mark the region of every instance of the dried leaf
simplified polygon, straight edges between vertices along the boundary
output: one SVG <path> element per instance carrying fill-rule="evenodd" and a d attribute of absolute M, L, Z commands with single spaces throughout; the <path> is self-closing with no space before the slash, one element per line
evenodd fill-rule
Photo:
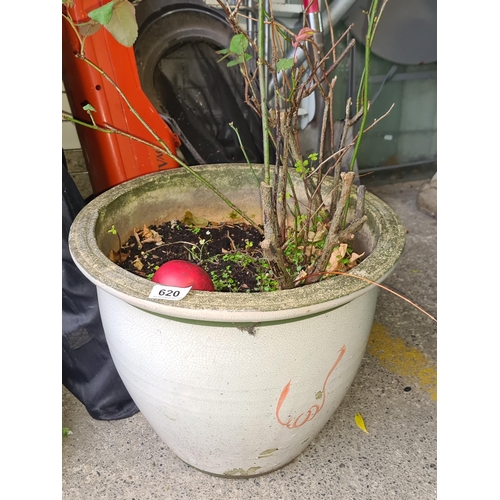
<path fill-rule="evenodd" d="M 321 250 L 313 246 L 309 246 L 305 247 L 301 245 L 302 246 L 297 246 L 297 249 L 301 251 L 304 255 L 309 257 L 316 254 L 320 255 L 321 254 Z"/>
<path fill-rule="evenodd" d="M 309 243 L 310 242 L 315 243 L 321 241 L 325 236 L 327 232 L 327 227 L 323 224 L 319 225 L 317 230 L 315 231 L 309 231 L 308 236 Z"/>
<path fill-rule="evenodd" d="M 301 270 L 297 276 L 297 277 L 295 281 L 295 287 L 300 286 L 302 280 L 306 278 L 307 277 L 307 273 L 305 270 Z"/>
<path fill-rule="evenodd" d="M 354 252 L 353 252 L 350 257 L 350 262 L 354 262 L 358 259 L 362 257 L 365 253 L 364 251 L 362 254 L 358 254 Z"/>
<path fill-rule="evenodd" d="M 356 425 L 362 430 L 366 433 L 368 434 L 368 432 L 365 426 L 364 420 L 361 414 L 359 413 L 357 413 L 354 418 Z"/>
<path fill-rule="evenodd" d="M 112 249 L 108 252 L 108 257 L 112 262 L 117 263 L 121 263 L 125 261 L 128 257 L 130 254 L 130 250 L 129 252 L 125 252 L 121 251 L 122 252 L 117 252 Z"/>
<path fill-rule="evenodd" d="M 364 252 L 362 254 L 358 254 L 353 252 L 349 257 L 349 262 L 346 262 L 345 256 L 347 255 L 348 245 L 344 243 L 334 249 L 330 258 L 329 263 L 326 270 L 328 272 L 344 272 L 349 270 L 353 268 L 357 265 L 357 259 L 363 256 Z"/>
<path fill-rule="evenodd" d="M 339 247 L 334 248 L 329 260 L 329 263 L 326 269 L 326 272 L 342 271 L 345 268 L 341 261 L 345 254 L 345 250 L 341 244 Z"/>
<path fill-rule="evenodd" d="M 142 230 L 140 233 L 143 238 L 148 238 L 152 236 L 152 233 L 150 229 L 145 225 L 144 225 Z"/>
<path fill-rule="evenodd" d="M 140 271 L 141 271 L 144 266 L 144 265 L 140 259 L 139 256 L 136 256 L 135 260 L 132 263 L 134 267 Z"/>
<path fill-rule="evenodd" d="M 111 248 L 108 254 L 108 257 L 112 262 L 117 263 L 119 262 L 120 254 L 116 252 L 112 249 Z"/>
<path fill-rule="evenodd" d="M 162 243 L 164 243 L 160 234 L 153 230 L 152 231 L 152 236 L 142 240 L 142 243 L 155 243 L 158 245 Z"/>
<path fill-rule="evenodd" d="M 149 228 L 145 225 L 144 225 L 143 229 L 141 232 L 142 239 L 141 243 L 156 243 L 157 245 L 163 243 L 163 242 L 162 238 L 160 234 L 154 230 Z"/>
<path fill-rule="evenodd" d="M 358 265 L 357 260 L 357 259 L 361 258 L 364 254 L 364 252 L 361 254 L 357 254 L 353 252 L 351 255 L 349 263 L 345 266 L 346 270 L 349 270 L 357 266 Z"/>

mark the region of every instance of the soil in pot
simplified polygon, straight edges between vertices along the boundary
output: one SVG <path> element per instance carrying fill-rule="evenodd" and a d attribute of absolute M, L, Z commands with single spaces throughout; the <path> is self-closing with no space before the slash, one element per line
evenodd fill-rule
<path fill-rule="evenodd" d="M 126 270 L 147 279 L 151 279 L 156 270 L 165 262 L 176 259 L 189 261 L 201 266 L 211 277 L 216 291 L 227 292 L 243 292 L 247 293 L 278 290 L 278 284 L 271 274 L 269 266 L 263 256 L 260 246 L 263 236 L 257 229 L 245 223 L 213 223 L 193 216 L 188 211 L 183 221 L 173 220 L 157 225 L 146 226 L 134 229 L 134 235 L 122 244 L 120 253 L 111 249 L 109 258 Z M 337 259 L 335 271 L 344 271 L 354 267 L 360 258 L 354 260 L 351 248 L 347 248 Z M 120 240 L 118 236 L 117 247 Z"/>

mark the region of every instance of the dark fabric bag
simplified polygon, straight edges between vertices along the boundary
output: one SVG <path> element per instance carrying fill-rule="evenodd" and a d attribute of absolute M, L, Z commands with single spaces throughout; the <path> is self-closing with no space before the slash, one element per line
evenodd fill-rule
<path fill-rule="evenodd" d="M 111 357 L 105 337 L 98 307 L 96 286 L 80 272 L 69 253 L 68 242 L 69 230 L 73 220 L 85 203 L 73 180 L 69 174 L 63 162 L 62 203 L 62 353 L 62 381 L 64 386 L 82 403 L 93 418 L 99 420 L 115 420 L 130 417 L 139 411 L 129 394 L 117 372 Z"/>

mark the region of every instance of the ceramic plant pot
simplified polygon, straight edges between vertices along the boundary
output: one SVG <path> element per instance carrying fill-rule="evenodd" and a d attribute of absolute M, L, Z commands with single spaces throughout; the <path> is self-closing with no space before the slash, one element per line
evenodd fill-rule
<path fill-rule="evenodd" d="M 183 217 L 186 211 L 216 221 L 230 220 L 231 215 L 229 207 L 185 170 L 177 169 L 133 179 L 111 189 L 90 202 L 75 219 L 69 238 L 70 252 L 81 271 L 97 286 L 100 310 L 108 344 L 118 372 L 140 411 L 160 437 L 179 458 L 201 471 L 226 477 L 260 475 L 280 468 L 298 456 L 310 443 L 332 416 L 352 383 L 362 360 L 374 317 L 378 287 L 352 277 L 342 276 L 292 290 L 247 294 L 191 291 L 180 301 L 170 301 L 149 298 L 154 283 L 121 269 L 106 257 L 111 247 L 116 249 L 117 239 L 108 231 L 113 224 L 123 240 L 132 234 L 133 228 Z M 394 212 L 381 200 L 368 193 L 365 205 L 368 221 L 357 237 L 357 244 L 370 255 L 350 273 L 381 282 L 392 272 L 404 248 L 404 230 Z M 201 173 L 255 220 L 260 220 L 260 201 L 255 177 L 246 165 L 228 165 L 199 166 Z"/>

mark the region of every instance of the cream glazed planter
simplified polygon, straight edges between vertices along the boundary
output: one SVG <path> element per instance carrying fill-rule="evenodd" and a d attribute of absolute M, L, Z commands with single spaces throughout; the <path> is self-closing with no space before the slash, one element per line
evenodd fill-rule
<path fill-rule="evenodd" d="M 356 278 L 341 276 L 293 290 L 246 294 L 192 291 L 180 302 L 149 298 L 153 283 L 119 268 L 106 257 L 111 247 L 116 249 L 117 239 L 107 231 L 114 225 L 123 240 L 132 234 L 133 228 L 183 217 L 186 210 L 214 221 L 230 220 L 231 215 L 228 206 L 190 174 L 181 168 L 139 177 L 109 190 L 88 204 L 75 219 L 69 238 L 70 251 L 78 267 L 97 286 L 100 310 L 108 344 L 119 374 L 141 412 L 166 445 L 182 460 L 201 471 L 226 477 L 260 475 L 280 468 L 298 456 L 310 443 L 332 416 L 352 383 L 363 357 L 374 316 L 378 287 Z M 371 254 L 350 273 L 380 282 L 391 273 L 404 248 L 404 229 L 394 212 L 380 199 L 367 193 L 365 207 L 369 220 L 357 238 L 361 248 Z M 246 213 L 259 223 L 260 203 L 255 177 L 246 165 L 227 164 L 198 167 L 201 174 L 213 183 Z"/>

